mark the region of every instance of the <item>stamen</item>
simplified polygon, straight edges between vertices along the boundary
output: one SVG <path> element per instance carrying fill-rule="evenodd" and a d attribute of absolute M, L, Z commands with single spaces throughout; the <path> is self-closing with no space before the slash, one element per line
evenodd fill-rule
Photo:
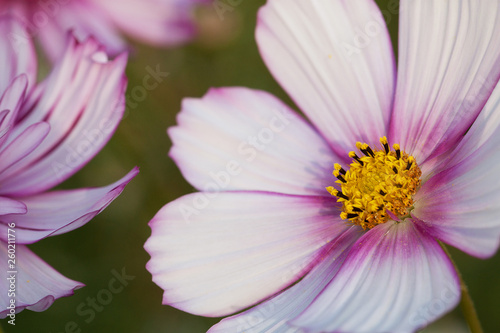
<path fill-rule="evenodd" d="M 396 153 L 396 158 L 399 160 L 401 157 L 401 153 L 399 144 L 394 144 L 393 147 Z"/>
<path fill-rule="evenodd" d="M 333 175 L 339 180 L 343 183 L 346 183 L 346 181 L 342 175 L 339 174 L 341 173 L 337 170 L 334 170 Z"/>
<path fill-rule="evenodd" d="M 365 143 L 363 144 L 362 144 L 359 142 L 356 143 L 357 148 L 367 156 L 375 157 L 373 150 L 371 149 L 369 145 Z"/>
<path fill-rule="evenodd" d="M 341 192 L 339 190 L 337 193 L 337 197 L 342 198 L 346 200 L 349 200 L 349 197 L 348 197 Z"/>
<path fill-rule="evenodd" d="M 340 191 L 336 190 L 333 186 L 330 186 L 326 188 L 328 192 L 332 195 L 342 199 L 349 200 L 349 197 L 345 195 Z"/>
<path fill-rule="evenodd" d="M 410 170 L 412 166 L 415 161 L 415 160 L 413 156 L 409 156 L 408 159 L 408 164 L 406 170 Z"/>
<path fill-rule="evenodd" d="M 340 164 L 336 163 L 334 165 L 334 169 L 339 171 L 342 175 L 345 175 L 346 173 L 346 171 L 342 168 Z"/>
<path fill-rule="evenodd" d="M 364 155 L 369 156 L 370 156 L 368 152 L 365 147 L 365 145 L 368 146 L 365 144 L 364 146 L 361 142 L 357 142 L 356 145 L 356 146 Z"/>
<path fill-rule="evenodd" d="M 363 166 L 364 164 L 354 151 L 350 151 L 352 152 L 349 152 L 348 156 L 351 158 L 355 159 L 357 162 Z"/>
<path fill-rule="evenodd" d="M 356 142 L 356 148 L 365 155 L 360 157 L 353 151 L 349 152 L 349 156 L 353 160 L 346 172 L 340 164 L 335 163 L 333 174 L 338 179 L 337 183 L 342 189 L 336 189 L 332 186 L 327 187 L 328 192 L 337 198 L 337 202 L 342 203 L 341 218 L 360 226 L 364 229 L 370 229 L 391 219 L 395 216 L 402 221 L 409 216 L 413 205 L 413 196 L 420 186 L 421 171 L 413 157 L 402 151 L 398 144 L 393 145 L 394 150 L 391 150 L 386 137 L 381 137 L 380 142 L 383 149 L 373 149 L 366 143 Z"/>
<path fill-rule="evenodd" d="M 372 149 L 366 144 L 365 143 L 366 147 L 365 150 L 371 155 L 369 156 L 375 157 L 375 155 Z"/>
<path fill-rule="evenodd" d="M 380 138 L 380 142 L 383 146 L 386 154 L 388 154 L 390 151 L 387 139 L 384 135 L 384 137 Z"/>

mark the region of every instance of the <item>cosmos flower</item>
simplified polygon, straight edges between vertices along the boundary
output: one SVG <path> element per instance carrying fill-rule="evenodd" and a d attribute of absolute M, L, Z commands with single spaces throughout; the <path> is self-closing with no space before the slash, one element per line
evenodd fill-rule
<path fill-rule="evenodd" d="M 75 173 L 97 154 L 110 138 L 122 117 L 124 110 L 124 92 L 126 85 L 124 70 L 127 60 L 125 53 L 109 61 L 100 44 L 91 38 L 81 43 L 68 34 L 66 50 L 61 60 L 43 82 L 36 84 L 37 62 L 33 46 L 28 40 L 23 44 L 12 43 L 10 36 L 25 34 L 24 27 L 12 18 L 0 17 L 0 96 L 0 266 L 5 275 L 0 281 L 0 314 L 2 318 L 26 308 L 36 311 L 44 311 L 59 297 L 70 295 L 83 284 L 64 277 L 32 252 L 26 246 L 47 237 L 64 233 L 84 225 L 114 200 L 139 170 L 134 169 L 122 179 L 106 187 L 48 191 Z"/>
<path fill-rule="evenodd" d="M 449 1 L 401 0 L 398 70 L 384 20 L 389 11 L 381 12 L 373 0 L 329 1 L 269 0 L 258 14 L 256 37 L 260 52 L 270 71 L 311 123 L 273 96 L 265 92 L 244 88 L 213 88 L 201 99 L 184 99 L 177 126 L 168 130 L 173 143 L 170 153 L 186 179 L 200 192 L 186 195 L 164 206 L 150 222 L 152 235 L 144 246 L 152 257 L 147 266 L 155 282 L 164 290 L 163 303 L 197 315 L 219 317 L 233 314 L 210 329 L 209 333 L 266 332 L 414 332 L 454 308 L 460 300 L 459 276 L 439 240 L 478 258 L 487 258 L 497 251 L 500 238 L 500 183 L 497 172 L 500 161 L 500 86 L 500 3 L 496 1 Z"/>
<path fill-rule="evenodd" d="M 53 60 L 58 58 L 64 50 L 67 30 L 72 29 L 79 40 L 83 40 L 92 35 L 96 37 L 98 41 L 104 44 L 108 53 L 115 55 L 127 49 L 127 43 L 122 36 L 122 32 L 135 39 L 157 46 L 169 46 L 176 45 L 191 39 L 195 33 L 193 18 L 193 10 L 195 5 L 206 0 L 123 0 L 119 1 L 111 0 L 0 0 L 0 13 L 10 12 L 22 19 L 27 26 L 29 35 L 38 39 L 49 57 Z"/>

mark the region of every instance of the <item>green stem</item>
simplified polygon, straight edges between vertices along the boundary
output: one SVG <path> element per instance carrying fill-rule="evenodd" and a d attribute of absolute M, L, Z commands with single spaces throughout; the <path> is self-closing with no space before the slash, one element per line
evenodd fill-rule
<path fill-rule="evenodd" d="M 471 333 L 483 333 L 483 332 L 474 304 L 470 295 L 468 289 L 456 264 L 452 258 L 448 250 L 445 245 L 441 242 L 439 242 L 441 246 L 451 261 L 460 280 L 461 296 L 460 306 L 466 321 Z"/>

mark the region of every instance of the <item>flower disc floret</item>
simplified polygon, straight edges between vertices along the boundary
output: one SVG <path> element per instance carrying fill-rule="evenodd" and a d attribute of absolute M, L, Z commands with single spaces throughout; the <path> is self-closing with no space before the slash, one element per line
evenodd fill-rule
<path fill-rule="evenodd" d="M 337 190 L 334 186 L 327 187 L 328 192 L 337 197 L 337 201 L 343 203 L 341 215 L 342 219 L 347 220 L 366 229 L 370 229 L 378 225 L 387 222 L 392 216 L 403 220 L 409 213 L 414 204 L 413 197 L 421 183 L 421 171 L 416 162 L 414 157 L 401 151 L 399 144 L 394 144 L 391 151 L 386 137 L 381 137 L 382 150 L 372 149 L 368 144 L 357 142 L 356 146 L 363 155 L 359 156 L 353 151 L 349 152 L 349 157 L 353 158 L 353 162 L 349 165 L 349 170 L 344 170 L 339 164 L 335 164 L 333 174 L 338 179 L 336 183 L 340 184 L 341 190 Z"/>

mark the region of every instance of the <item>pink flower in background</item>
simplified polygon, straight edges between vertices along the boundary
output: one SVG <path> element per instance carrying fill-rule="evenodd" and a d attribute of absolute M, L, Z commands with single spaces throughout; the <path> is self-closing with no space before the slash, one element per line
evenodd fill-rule
<path fill-rule="evenodd" d="M 127 43 L 122 36 L 123 33 L 135 39 L 157 46 L 172 46 L 189 40 L 196 34 L 193 19 L 193 11 L 196 4 L 207 0 L 55 0 L 0 0 L 0 13 L 10 12 L 22 19 L 28 28 L 29 37 L 37 38 L 41 43 L 44 50 L 52 60 L 57 59 L 64 50 L 67 30 L 72 29 L 79 40 L 83 40 L 92 34 L 100 42 L 104 44 L 108 53 L 115 55 L 127 49 Z"/>
<path fill-rule="evenodd" d="M 0 313 L 3 318 L 14 311 L 18 312 L 26 308 L 36 311 L 42 311 L 48 308 L 56 298 L 70 295 L 84 284 L 67 279 L 29 250 L 26 246 L 47 237 L 64 233 L 82 226 L 99 213 L 119 195 L 126 185 L 139 171 L 135 168 L 120 180 L 106 187 L 69 190 L 48 191 L 75 173 L 94 157 L 108 141 L 121 120 L 124 110 L 124 93 L 126 86 L 124 71 L 127 60 L 126 54 L 119 55 L 115 60 L 109 61 L 101 45 L 91 38 L 81 43 L 68 34 L 66 51 L 48 77 L 41 84 L 36 84 L 37 62 L 32 43 L 13 44 L 9 37 L 13 34 L 25 34 L 24 27 L 11 17 L 0 17 L 0 126 L 0 266 L 5 275 L 0 281 Z M 15 296 L 8 296 L 11 281 L 15 281 Z M 15 271 L 15 280 L 6 280 L 10 275 L 9 271 Z M 8 309 L 11 304 L 15 304 L 15 310 Z"/>
<path fill-rule="evenodd" d="M 163 303 L 197 315 L 218 317 L 237 313 L 211 328 L 210 333 L 263 332 L 414 332 L 454 308 L 460 299 L 459 279 L 453 265 L 437 241 L 441 241 L 482 259 L 495 254 L 500 242 L 500 182 L 498 177 L 500 134 L 500 4 L 496 1 L 453 1 L 401 0 L 398 71 L 383 16 L 373 0 L 328 1 L 271 0 L 259 11 L 256 35 L 261 55 L 273 75 L 312 123 L 308 122 L 271 94 L 246 88 L 213 88 L 202 99 L 184 99 L 177 126 L 168 130 L 174 144 L 170 153 L 186 179 L 200 192 L 186 195 L 164 206 L 150 222 L 152 235 L 144 246 L 152 257 L 147 266 L 157 284 L 164 290 Z"/>

